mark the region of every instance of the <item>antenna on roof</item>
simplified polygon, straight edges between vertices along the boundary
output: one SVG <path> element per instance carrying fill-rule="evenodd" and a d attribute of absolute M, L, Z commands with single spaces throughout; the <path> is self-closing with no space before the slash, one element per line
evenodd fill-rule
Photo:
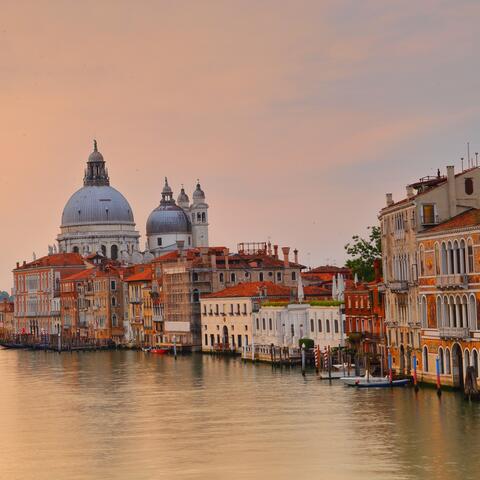
<path fill-rule="evenodd" d="M 461 157 L 461 170 L 463 173 L 464 167 L 464 157 Z"/>
<path fill-rule="evenodd" d="M 467 142 L 467 150 L 468 168 L 470 168 L 471 164 L 470 153 L 469 142 Z"/>
<path fill-rule="evenodd" d="M 476 165 L 478 168 L 478 152 L 475 152 L 476 160 Z"/>

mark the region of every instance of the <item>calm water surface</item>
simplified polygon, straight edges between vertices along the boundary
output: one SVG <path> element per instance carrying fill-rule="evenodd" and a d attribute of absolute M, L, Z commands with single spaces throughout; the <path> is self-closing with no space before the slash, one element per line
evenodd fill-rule
<path fill-rule="evenodd" d="M 0 479 L 7 479 L 217 479 L 423 479 L 476 478 L 480 467 L 480 404 L 467 404 L 458 394 L 444 392 L 440 402 L 433 390 L 422 390 L 416 397 L 412 389 L 358 390 L 318 381 L 312 373 L 304 379 L 296 369 L 272 370 L 271 366 L 243 364 L 238 360 L 225 360 L 201 355 L 179 358 L 150 356 L 138 351 L 63 354 L 0 350 Z"/>

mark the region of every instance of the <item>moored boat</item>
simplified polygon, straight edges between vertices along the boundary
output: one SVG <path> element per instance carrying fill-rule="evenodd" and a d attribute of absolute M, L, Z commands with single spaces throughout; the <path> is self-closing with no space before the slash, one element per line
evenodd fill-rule
<path fill-rule="evenodd" d="M 391 382 L 389 376 L 383 377 L 375 377 L 370 374 L 366 374 L 365 376 L 359 377 L 342 377 L 341 379 L 345 385 L 354 387 L 363 388 L 373 388 L 392 387 L 396 387 L 403 386 L 407 385 L 410 381 L 409 379 L 404 379 L 392 380 Z"/>

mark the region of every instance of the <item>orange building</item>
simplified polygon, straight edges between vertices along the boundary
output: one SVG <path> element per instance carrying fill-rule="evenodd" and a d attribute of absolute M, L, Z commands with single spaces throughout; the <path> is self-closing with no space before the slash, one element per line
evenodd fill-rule
<path fill-rule="evenodd" d="M 421 324 L 421 354 L 418 362 L 421 380 L 432 383 L 436 382 L 436 364 L 438 359 L 440 377 L 443 384 L 459 387 L 463 387 L 465 371 L 468 366 L 473 366 L 478 378 L 479 370 L 480 330 L 479 304 L 480 300 L 480 209 L 471 209 L 423 232 L 418 234 L 419 292 L 419 308 Z M 391 338 L 392 342 L 400 340 Z"/>
<path fill-rule="evenodd" d="M 9 298 L 5 298 L 0 301 L 0 338 L 6 340 L 10 339 L 12 334 L 14 330 L 14 304 Z"/>

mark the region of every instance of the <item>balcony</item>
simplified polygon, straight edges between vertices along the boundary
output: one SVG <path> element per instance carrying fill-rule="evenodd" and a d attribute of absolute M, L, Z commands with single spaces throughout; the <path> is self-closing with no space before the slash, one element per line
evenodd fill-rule
<path fill-rule="evenodd" d="M 469 328 L 459 327 L 440 327 L 439 330 L 439 334 L 441 338 L 446 338 L 465 339 L 469 337 L 470 335 Z"/>
<path fill-rule="evenodd" d="M 404 280 L 397 280 L 390 282 L 388 285 L 389 289 L 394 292 L 407 292 L 408 290 L 408 282 Z"/>
<path fill-rule="evenodd" d="M 453 289 L 466 289 L 468 286 L 468 275 L 464 274 L 452 274 L 450 275 L 442 275 L 436 277 L 436 284 L 437 288 L 442 290 Z"/>

